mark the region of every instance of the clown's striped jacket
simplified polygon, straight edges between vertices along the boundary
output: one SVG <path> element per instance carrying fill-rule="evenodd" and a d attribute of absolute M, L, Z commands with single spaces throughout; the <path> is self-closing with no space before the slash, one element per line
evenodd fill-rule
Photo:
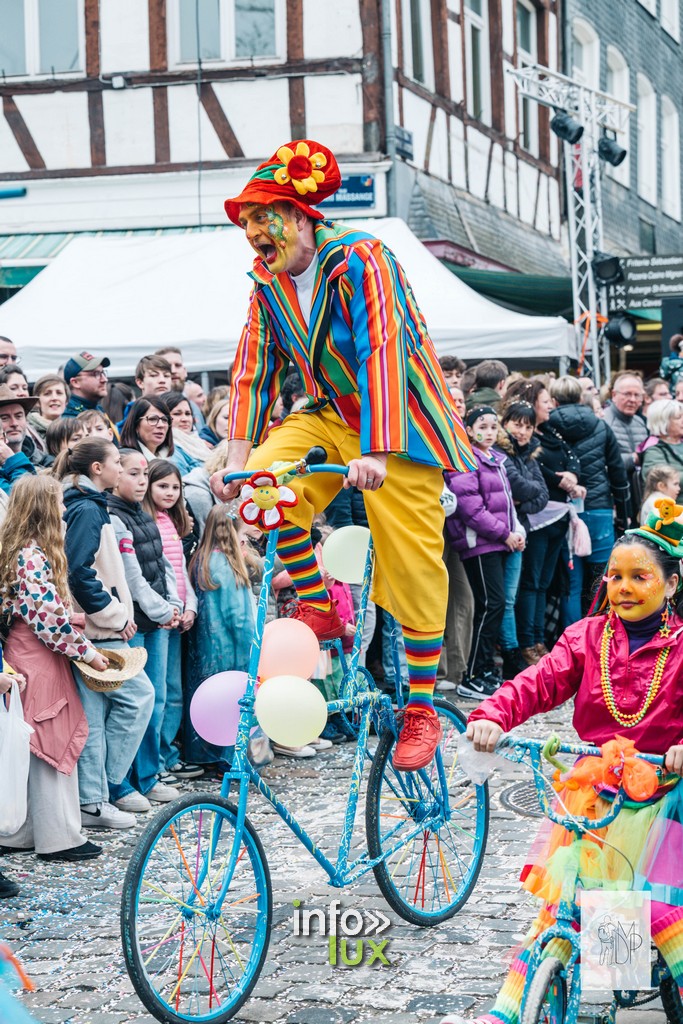
<path fill-rule="evenodd" d="M 228 437 L 260 443 L 266 433 L 272 408 L 291 362 L 300 373 L 308 399 L 307 412 L 329 403 L 343 421 L 359 433 L 362 453 L 381 452 L 397 453 L 417 462 L 459 471 L 475 466 L 469 443 L 442 375 L 427 328 L 402 268 L 383 242 L 361 231 L 324 221 L 315 227 L 319 264 L 313 292 L 309 327 L 301 313 L 295 284 L 288 273 L 272 275 L 262 260 L 256 259 L 251 275 L 255 282 L 244 331 L 240 339 L 233 368 Z"/>

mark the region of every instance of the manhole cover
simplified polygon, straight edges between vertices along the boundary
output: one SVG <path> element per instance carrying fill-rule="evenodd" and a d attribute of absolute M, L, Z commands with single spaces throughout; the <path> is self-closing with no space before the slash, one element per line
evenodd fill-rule
<path fill-rule="evenodd" d="M 501 792 L 500 797 L 501 803 L 508 809 L 520 815 L 533 818 L 543 818 L 539 805 L 534 782 L 525 782 L 513 784 Z"/>

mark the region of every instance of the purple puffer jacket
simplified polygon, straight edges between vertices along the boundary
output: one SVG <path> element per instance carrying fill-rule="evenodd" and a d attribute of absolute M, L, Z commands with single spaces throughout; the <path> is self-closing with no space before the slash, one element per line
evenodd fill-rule
<path fill-rule="evenodd" d="M 473 447 L 478 466 L 478 470 L 467 473 L 444 473 L 445 479 L 448 487 L 457 498 L 456 511 L 445 520 L 450 541 L 463 559 L 497 551 L 508 552 L 505 542 L 510 533 L 518 529 L 509 482 L 504 466 L 506 458 L 502 453 L 491 450 L 487 459 L 478 448 Z"/>

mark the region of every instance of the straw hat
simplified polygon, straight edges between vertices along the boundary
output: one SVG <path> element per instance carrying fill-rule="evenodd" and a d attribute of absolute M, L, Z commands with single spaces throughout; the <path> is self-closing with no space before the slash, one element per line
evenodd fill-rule
<path fill-rule="evenodd" d="M 127 680 L 136 676 L 144 669 L 147 659 L 147 650 L 143 647 L 136 647 L 113 650 L 97 648 L 98 652 L 109 660 L 109 665 L 104 671 L 96 670 L 90 665 L 80 661 L 76 662 L 77 666 L 85 684 L 89 689 L 98 692 L 110 691 L 118 688 Z"/>

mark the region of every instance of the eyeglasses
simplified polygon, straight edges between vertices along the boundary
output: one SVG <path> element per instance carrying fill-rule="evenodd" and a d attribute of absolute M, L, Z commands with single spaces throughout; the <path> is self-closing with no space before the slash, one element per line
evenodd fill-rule
<path fill-rule="evenodd" d="M 169 425 L 170 423 L 169 418 L 162 416 L 159 415 L 155 416 L 144 416 L 141 418 L 151 425 L 156 426 L 160 424 L 164 424 Z"/>
<path fill-rule="evenodd" d="M 91 370 L 81 370 L 78 376 L 85 375 L 95 377 L 108 378 L 108 371 L 101 368 Z"/>

